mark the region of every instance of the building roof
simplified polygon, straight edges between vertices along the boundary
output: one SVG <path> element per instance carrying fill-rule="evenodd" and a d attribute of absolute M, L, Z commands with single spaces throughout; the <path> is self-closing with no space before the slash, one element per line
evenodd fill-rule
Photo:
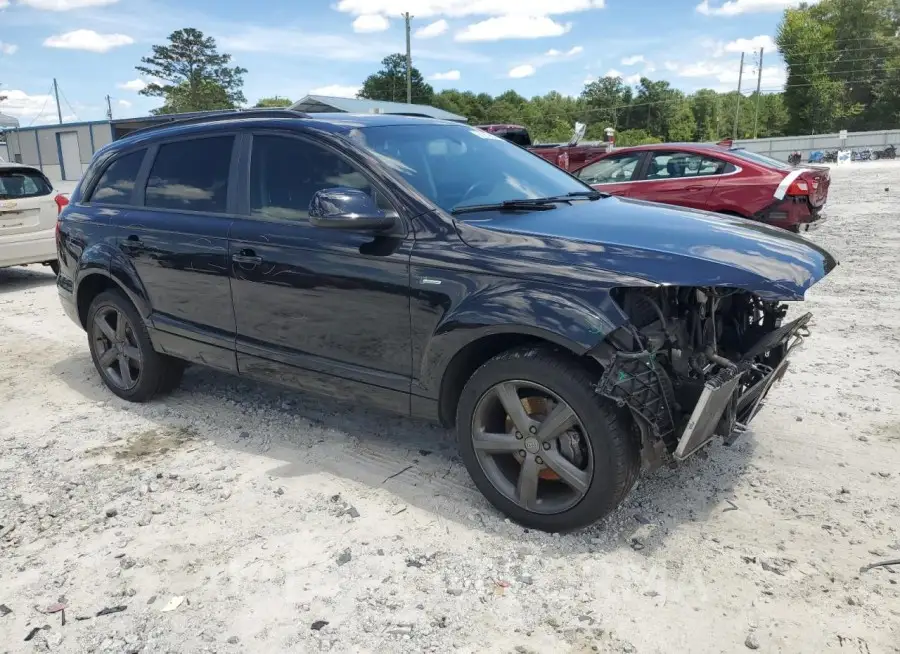
<path fill-rule="evenodd" d="M 458 122 L 467 122 L 467 118 L 447 111 L 426 105 L 353 98 L 349 98 L 315 95 L 308 95 L 293 104 L 290 109 L 307 113 L 327 113 L 338 112 L 364 114 L 393 114 L 422 116 Z"/>
<path fill-rule="evenodd" d="M 14 117 L 10 116 L 0 113 L 0 128 L 15 128 L 19 126 L 19 121 Z"/>

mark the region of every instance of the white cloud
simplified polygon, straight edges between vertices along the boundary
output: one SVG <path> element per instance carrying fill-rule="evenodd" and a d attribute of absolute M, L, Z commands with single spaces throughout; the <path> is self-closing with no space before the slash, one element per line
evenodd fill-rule
<path fill-rule="evenodd" d="M 123 83 L 116 84 L 118 88 L 136 92 L 140 91 L 145 88 L 148 84 L 143 80 L 139 78 Z"/>
<path fill-rule="evenodd" d="M 551 49 L 546 52 L 544 56 L 549 58 L 562 57 L 573 57 L 584 52 L 583 46 L 574 46 L 566 52 L 563 52 L 557 49 Z"/>
<path fill-rule="evenodd" d="M 35 124 L 57 121 L 56 106 L 52 96 L 47 94 L 43 95 L 31 95 L 21 90 L 12 89 L 2 91 L 6 99 L 0 102 L 0 112 L 19 119 L 22 126 L 26 126 L 34 121 Z"/>
<path fill-rule="evenodd" d="M 604 77 L 622 77 L 623 73 L 615 69 L 609 69 L 604 75 Z"/>
<path fill-rule="evenodd" d="M 228 52 L 244 52 L 267 53 L 283 57 L 301 57 L 305 61 L 314 58 L 336 61 L 358 61 L 371 63 L 397 51 L 398 46 L 395 39 L 363 38 L 326 33 L 319 31 L 307 31 L 290 28 L 251 26 L 240 26 L 239 31 L 217 35 L 217 40 L 222 50 Z M 439 48 L 416 47 L 414 52 L 415 60 L 451 61 L 455 65 L 466 63 L 483 64 L 491 60 L 484 55 L 454 47 L 443 46 Z"/>
<path fill-rule="evenodd" d="M 570 13 L 603 8 L 606 0 L 415 0 L 411 2 L 407 0 L 338 0 L 336 7 L 338 11 L 355 15 L 378 13 L 384 15 L 401 15 L 408 10 L 421 19 L 437 16 L 462 17 L 481 15 L 496 16 L 514 15 L 527 16 L 541 16 Z"/>
<path fill-rule="evenodd" d="M 357 94 L 360 90 L 360 86 L 354 86 L 334 84 L 309 90 L 309 95 L 317 95 L 334 97 L 355 98 Z"/>
<path fill-rule="evenodd" d="M 18 49 L 18 45 L 7 43 L 0 41 L 0 54 L 7 55 L 11 55 L 15 53 Z"/>
<path fill-rule="evenodd" d="M 29 6 L 36 9 L 61 12 L 90 7 L 96 7 L 114 4 L 119 0 L 18 0 L 17 4 Z"/>
<path fill-rule="evenodd" d="M 359 16 L 354 20 L 352 25 L 354 32 L 361 33 L 371 33 L 384 31 L 390 28 L 390 23 L 388 19 L 381 15 L 377 14 L 364 14 Z"/>
<path fill-rule="evenodd" d="M 456 81 L 460 79 L 461 75 L 460 71 L 456 70 L 452 70 L 442 73 L 436 73 L 430 76 L 428 80 L 441 81 Z"/>
<path fill-rule="evenodd" d="M 583 84 L 587 85 L 597 81 L 596 78 L 592 75 L 588 75 L 588 77 L 584 79 Z"/>
<path fill-rule="evenodd" d="M 536 70 L 535 66 L 528 64 L 513 67 L 509 72 L 507 77 L 516 79 L 529 77 L 535 74 Z"/>
<path fill-rule="evenodd" d="M 708 86 L 721 91 L 736 90 L 739 74 L 739 64 L 717 60 L 703 60 L 683 63 L 667 61 L 664 67 L 678 77 L 696 79 L 700 85 Z M 786 82 L 786 70 L 783 65 L 763 66 L 761 88 L 768 91 L 779 90 Z M 745 66 L 742 89 L 745 94 L 755 92 L 757 77 L 757 72 L 751 67 Z"/>
<path fill-rule="evenodd" d="M 773 52 L 777 50 L 777 46 L 771 37 L 767 35 L 761 35 L 749 39 L 743 38 L 737 39 L 726 44 L 722 48 L 725 52 L 734 53 L 740 53 L 756 51 L 762 48 L 769 52 Z"/>
<path fill-rule="evenodd" d="M 780 12 L 787 8 L 799 6 L 804 1 L 811 5 L 816 4 L 821 0 L 728 0 L 719 6 L 711 6 L 710 0 L 702 0 L 695 8 L 697 12 L 705 15 L 720 16 L 733 16 L 748 13 L 773 12 Z"/>
<path fill-rule="evenodd" d="M 621 64 L 625 66 L 632 66 L 636 65 L 640 63 L 645 63 L 646 61 L 643 55 L 634 55 L 632 56 L 625 57 L 621 60 Z"/>
<path fill-rule="evenodd" d="M 631 86 L 635 86 L 639 84 L 642 77 L 642 74 L 633 74 L 623 78 L 624 83 Z"/>
<path fill-rule="evenodd" d="M 44 47 L 82 50 L 99 53 L 103 53 L 117 47 L 133 44 L 135 40 L 131 37 L 123 34 L 101 34 L 91 30 L 80 29 L 62 34 L 48 37 L 43 43 Z"/>
<path fill-rule="evenodd" d="M 546 16 L 507 15 L 489 18 L 483 21 L 472 24 L 456 34 L 455 39 L 462 42 L 481 41 L 497 41 L 507 39 L 527 39 L 560 36 L 568 32 L 573 27 L 571 23 L 561 24 Z"/>
<path fill-rule="evenodd" d="M 443 19 L 441 19 L 418 29 L 414 34 L 416 38 L 425 39 L 436 37 L 448 31 L 449 25 L 447 21 Z"/>
<path fill-rule="evenodd" d="M 129 101 L 120 99 L 117 103 L 120 107 L 126 108 L 130 108 L 133 104 Z"/>

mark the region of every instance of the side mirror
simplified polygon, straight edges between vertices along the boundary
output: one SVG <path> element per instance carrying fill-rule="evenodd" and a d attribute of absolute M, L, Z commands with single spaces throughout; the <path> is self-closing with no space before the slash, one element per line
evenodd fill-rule
<path fill-rule="evenodd" d="M 382 230 L 392 227 L 395 223 L 395 217 L 378 208 L 373 198 L 362 190 L 344 187 L 319 190 L 314 195 L 309 206 L 309 219 L 311 224 L 318 227 L 335 229 Z"/>

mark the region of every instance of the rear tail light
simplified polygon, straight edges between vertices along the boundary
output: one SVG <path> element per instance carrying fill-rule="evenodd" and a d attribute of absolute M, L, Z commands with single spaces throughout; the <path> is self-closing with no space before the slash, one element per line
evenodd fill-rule
<path fill-rule="evenodd" d="M 787 195 L 796 196 L 800 196 L 809 195 L 809 184 L 806 180 L 800 179 L 796 179 L 789 187 L 787 191 Z"/>
<path fill-rule="evenodd" d="M 58 216 L 62 212 L 63 208 L 69 204 L 69 199 L 65 195 L 61 194 L 57 194 L 54 199 L 57 206 L 58 212 Z"/>

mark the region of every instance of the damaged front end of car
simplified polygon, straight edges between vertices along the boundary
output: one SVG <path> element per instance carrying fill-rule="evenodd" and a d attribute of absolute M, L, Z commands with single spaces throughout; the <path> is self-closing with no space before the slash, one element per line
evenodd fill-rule
<path fill-rule="evenodd" d="M 667 461 L 687 459 L 718 434 L 729 444 L 741 434 L 759 410 L 772 385 L 786 373 L 789 353 L 804 340 L 812 314 L 808 313 L 786 323 L 787 305 L 741 290 L 711 287 L 661 287 L 654 289 L 615 289 L 613 297 L 630 320 L 590 353 L 605 369 L 595 392 L 630 410 L 641 433 L 644 459 L 648 467 L 656 467 Z"/>

